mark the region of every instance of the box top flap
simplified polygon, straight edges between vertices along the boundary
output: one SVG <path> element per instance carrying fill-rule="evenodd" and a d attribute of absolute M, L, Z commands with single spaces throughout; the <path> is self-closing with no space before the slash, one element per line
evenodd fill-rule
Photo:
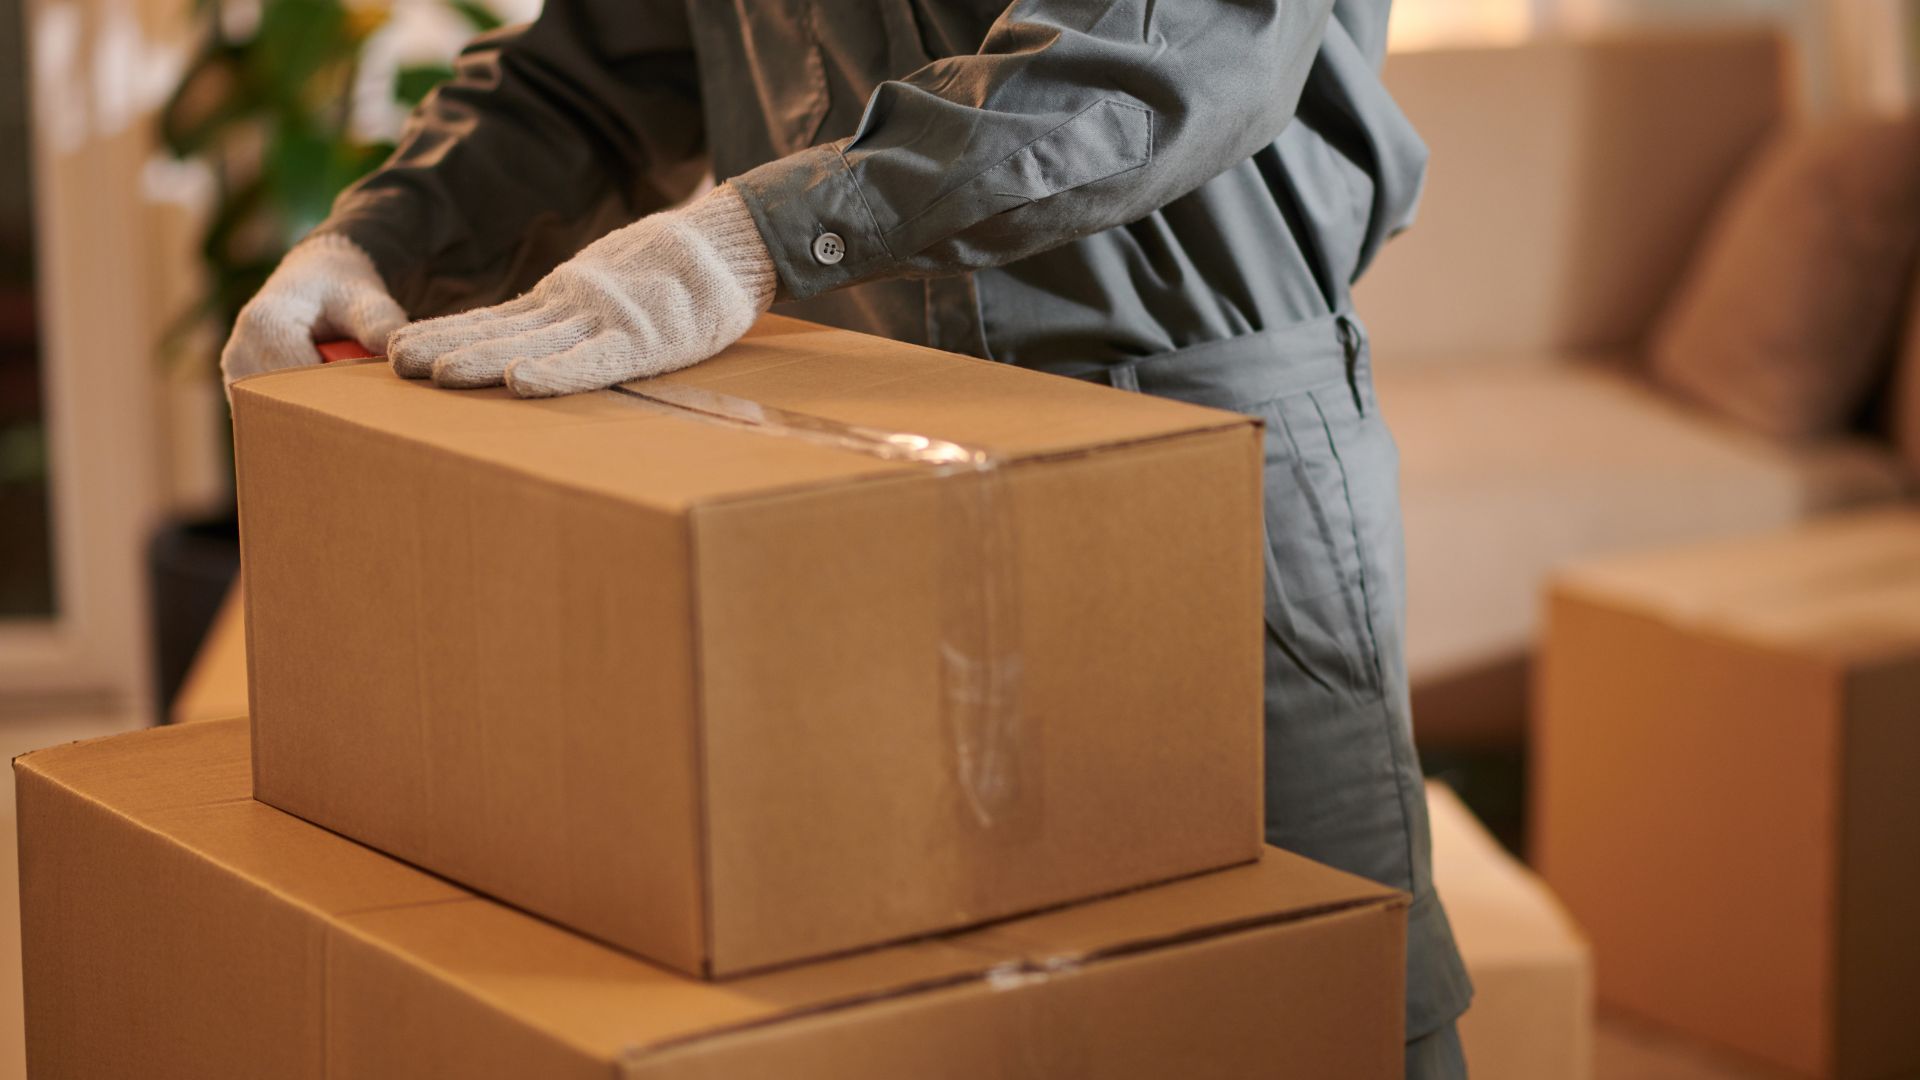
<path fill-rule="evenodd" d="M 348 935 L 449 992 L 470 996 L 535 1030 L 606 1062 L 634 1062 L 652 1053 L 787 1019 L 968 982 L 1032 979 L 1113 956 L 1359 907 L 1404 903 L 1399 893 L 1274 849 L 1259 863 L 978 929 L 722 982 L 703 982 L 676 974 L 481 897 L 251 799 L 246 721 L 223 720 L 135 733 L 37 751 L 16 761 L 16 770 L 47 780 L 261 887 L 262 902 L 291 903 L 312 912 L 332 932 Z"/>
<path fill-rule="evenodd" d="M 517 400 L 505 388 L 444 392 L 424 382 L 397 379 L 384 363 L 317 366 L 275 372 L 235 384 L 236 409 L 278 405 L 351 425 L 416 448 L 475 459 L 551 481 L 664 508 L 900 473 L 920 466 L 810 440 L 727 424 L 640 396 L 696 390 L 835 424 L 922 436 L 985 450 L 1012 462 L 1249 423 L 1235 415 L 840 330 L 796 331 L 790 319 L 768 331 L 751 335 L 709 361 L 660 378 L 626 384 L 633 394 L 614 390 L 536 401 Z"/>
<path fill-rule="evenodd" d="M 1898 508 L 1844 515 L 1761 536 L 1715 541 L 1588 563 L 1565 571 L 1556 583 L 1560 590 L 1741 641 L 1844 659 L 1863 659 L 1920 652 L 1920 511 Z"/>

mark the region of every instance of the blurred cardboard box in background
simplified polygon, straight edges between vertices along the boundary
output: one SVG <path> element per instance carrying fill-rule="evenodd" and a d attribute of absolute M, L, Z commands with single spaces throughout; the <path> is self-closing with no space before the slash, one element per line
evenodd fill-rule
<path fill-rule="evenodd" d="M 1593 968 L 1591 951 L 1579 929 L 1539 877 L 1503 849 L 1447 785 L 1430 781 L 1427 786 L 1435 885 L 1443 899 L 1474 988 L 1473 1004 L 1460 1020 L 1460 1033 L 1472 1080 L 1585 1080 L 1593 1071 Z"/>
<path fill-rule="evenodd" d="M 1920 789 L 1912 781 L 1920 753 L 1920 511 L 1897 509 L 1844 516 L 1778 534 L 1595 562 L 1563 574 L 1553 593 L 1535 718 L 1535 862 L 1593 941 L 1601 1001 L 1807 1075 L 1878 1077 L 1920 1073 L 1920 918 Z"/>
<path fill-rule="evenodd" d="M 243 582 L 236 578 L 207 631 L 178 694 L 168 707 L 167 723 L 181 723 L 246 716 L 248 710 L 249 696 L 243 589 Z"/>

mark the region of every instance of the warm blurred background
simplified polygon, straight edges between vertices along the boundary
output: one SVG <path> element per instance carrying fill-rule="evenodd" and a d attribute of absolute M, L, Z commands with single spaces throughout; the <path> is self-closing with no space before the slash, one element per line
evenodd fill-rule
<path fill-rule="evenodd" d="M 1411 588 L 1410 653 L 1420 739 L 1439 792 L 1440 876 L 1483 991 L 1469 1045 L 1483 1076 L 1756 1077 L 1828 1072 L 1870 1076 L 1875 1021 L 1847 1011 L 1876 977 L 1841 930 L 1715 913 L 1763 885 L 1736 875 L 1773 866 L 1765 812 L 1739 817 L 1753 850 L 1713 833 L 1678 855 L 1658 853 L 1663 823 L 1701 814 L 1658 797 L 1679 790 L 1713 802 L 1725 762 L 1690 764 L 1688 754 L 1741 757 L 1740 740 L 1779 725 L 1813 746 L 1915 748 L 1914 736 L 1859 734 L 1901 721 L 1920 731 L 1916 608 L 1920 533 L 1894 507 L 1913 487 L 1920 413 L 1913 334 L 1916 157 L 1904 115 L 1920 82 L 1920 0 L 1397 0 L 1387 81 L 1434 149 L 1421 225 L 1388 249 L 1358 298 L 1376 341 L 1380 394 L 1403 447 Z M 382 159 L 405 116 L 473 33 L 531 16 L 539 0 L 0 0 L 0 743 L 11 752 L 240 701 L 235 613 L 229 611 L 198 671 L 193 666 L 238 568 L 226 420 L 215 360 L 231 316 L 338 189 Z M 1813 892 L 1860 900 L 1851 876 L 1862 849 L 1920 841 L 1913 806 L 1873 802 L 1848 755 L 1820 764 L 1782 752 L 1743 760 L 1786 827 L 1815 815 Z M 1804 1000 L 1774 972 L 1716 971 L 1673 1006 L 1645 954 L 1753 935 L 1817 976 Z M 1714 364 L 1715 317 L 1745 306 L 1811 341 L 1813 374 L 1780 373 L 1756 403 L 1737 360 Z M 1856 699 L 1839 689 L 1803 716 L 1785 709 L 1796 688 L 1738 696 L 1790 666 L 1774 656 L 1816 655 L 1820 671 L 1880 673 L 1890 655 L 1907 659 L 1879 712 L 1855 723 Z M 1622 663 L 1646 671 L 1697 646 L 1650 705 L 1609 682 Z M 17 978 L 0 988 L 0 1077 L 19 1069 Z M 1672 904 L 1615 881 L 1618 863 L 1645 850 Z M 1688 680 L 1723 660 L 1700 640 L 1725 631 L 1750 658 L 1704 688 Z M 1725 730 L 1687 731 L 1657 703 L 1700 699 Z M 1739 981 L 1784 1012 L 1700 1001 Z M 1819 517 L 1825 529 L 1745 542 Z M 1694 870 L 1728 885 L 1724 895 L 1687 883 Z M 1920 886 L 1910 861 L 1882 879 Z M 1874 648 L 1853 651 L 1866 617 Z"/>

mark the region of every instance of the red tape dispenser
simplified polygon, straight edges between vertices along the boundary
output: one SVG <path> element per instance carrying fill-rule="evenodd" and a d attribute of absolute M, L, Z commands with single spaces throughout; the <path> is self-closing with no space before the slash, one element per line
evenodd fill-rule
<path fill-rule="evenodd" d="M 377 354 L 350 338 L 318 343 L 316 349 L 323 363 L 374 358 Z"/>

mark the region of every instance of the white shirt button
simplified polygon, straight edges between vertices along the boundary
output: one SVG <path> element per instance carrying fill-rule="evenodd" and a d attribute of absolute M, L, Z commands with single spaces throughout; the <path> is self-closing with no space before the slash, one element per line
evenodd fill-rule
<path fill-rule="evenodd" d="M 812 254 L 816 261 L 823 265 L 833 265 L 842 261 L 846 252 L 844 240 L 838 233 L 826 232 L 816 236 L 812 243 Z"/>

